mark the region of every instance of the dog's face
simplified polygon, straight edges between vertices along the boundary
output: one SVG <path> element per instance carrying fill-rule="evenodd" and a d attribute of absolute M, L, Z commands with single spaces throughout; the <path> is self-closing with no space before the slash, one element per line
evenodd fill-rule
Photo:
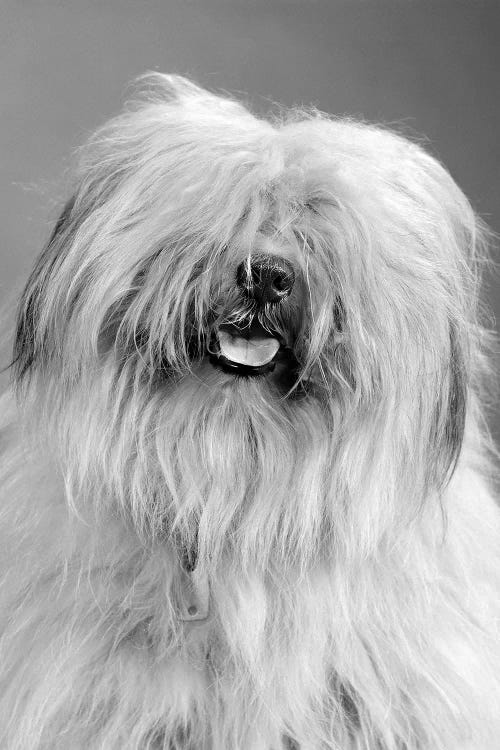
<path fill-rule="evenodd" d="M 177 526 L 185 536 L 199 532 L 201 548 L 213 559 L 229 545 L 265 564 L 271 552 L 286 561 L 309 559 L 334 539 L 346 554 L 365 553 L 388 530 L 412 516 L 422 498 L 442 486 L 456 460 L 463 436 L 468 382 L 478 361 L 474 256 L 477 251 L 477 226 L 469 204 L 443 168 L 417 146 L 390 132 L 347 121 L 333 121 L 314 113 L 271 124 L 253 117 L 237 103 L 211 95 L 181 79 L 157 76 L 147 99 L 101 129 L 82 153 L 75 194 L 66 207 L 26 289 L 21 305 L 16 346 L 17 375 L 47 414 L 73 497 L 119 505 L 143 535 L 154 538 Z"/>

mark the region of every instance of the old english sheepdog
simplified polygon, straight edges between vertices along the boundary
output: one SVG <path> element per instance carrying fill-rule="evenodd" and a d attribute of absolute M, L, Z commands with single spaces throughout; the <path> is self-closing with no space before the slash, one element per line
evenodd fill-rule
<path fill-rule="evenodd" d="M 500 747 L 500 514 L 493 497 L 494 462 L 482 411 L 488 381 L 487 338 L 478 313 L 478 288 L 488 234 L 446 170 L 419 145 L 387 129 L 300 108 L 260 118 L 231 97 L 212 94 L 182 77 L 150 74 L 122 113 L 96 132 L 78 154 L 73 190 L 20 298 L 12 361 L 12 386 L 1 401 L 0 460 L 0 747 L 10 750 L 496 750 Z"/>

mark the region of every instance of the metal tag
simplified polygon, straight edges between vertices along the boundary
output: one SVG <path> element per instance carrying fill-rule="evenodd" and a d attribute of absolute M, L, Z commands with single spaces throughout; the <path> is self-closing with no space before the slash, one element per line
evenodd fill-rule
<path fill-rule="evenodd" d="M 209 583 L 207 574 L 198 566 L 192 571 L 188 571 L 181 567 L 180 570 L 178 598 L 179 606 L 179 619 L 182 621 L 197 621 L 204 620 L 208 617 L 209 611 Z"/>

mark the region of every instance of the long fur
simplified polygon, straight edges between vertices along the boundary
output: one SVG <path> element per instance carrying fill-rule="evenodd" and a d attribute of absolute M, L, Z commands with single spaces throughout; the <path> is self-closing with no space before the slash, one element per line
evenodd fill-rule
<path fill-rule="evenodd" d="M 484 332 L 478 317 L 478 286 L 487 235 L 461 191 L 441 165 L 421 147 L 388 130 L 311 111 L 290 111 L 268 120 L 256 118 L 241 103 L 208 92 L 177 76 L 150 75 L 124 112 L 100 129 L 79 153 L 74 190 L 27 285 L 20 303 L 13 364 L 13 389 L 3 396 L 0 438 L 1 557 L 0 612 L 0 739 L 7 750 L 460 750 L 495 750 L 500 738 L 500 604 L 499 513 L 490 488 L 493 474 L 481 405 L 488 374 Z M 236 378 L 213 368 L 206 355 L 214 326 L 260 315 L 235 292 L 235 269 L 257 252 L 283 256 L 294 265 L 298 281 L 288 300 L 265 313 L 275 330 L 292 337 L 299 368 L 285 388 L 273 378 Z M 177 615 L 181 549 L 196 549 L 196 565 L 210 581 L 210 617 L 205 621 L 185 624 Z"/>

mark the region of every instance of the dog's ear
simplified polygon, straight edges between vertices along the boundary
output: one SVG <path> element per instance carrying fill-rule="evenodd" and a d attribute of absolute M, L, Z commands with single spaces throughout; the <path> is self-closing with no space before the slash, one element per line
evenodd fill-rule
<path fill-rule="evenodd" d="M 453 474 L 460 455 L 464 436 L 467 404 L 468 382 L 468 374 L 459 333 L 455 324 L 451 322 L 449 328 L 450 343 L 449 348 L 449 358 L 444 369 L 441 391 L 436 407 L 433 426 L 433 434 L 429 445 L 431 453 L 429 465 L 435 467 L 435 480 L 438 486 L 442 486 L 447 483 Z"/>
<path fill-rule="evenodd" d="M 49 355 L 50 343 L 44 306 L 49 296 L 49 285 L 55 271 L 59 266 L 63 258 L 65 245 L 64 238 L 68 233 L 75 200 L 73 196 L 65 205 L 56 223 L 51 235 L 32 272 L 21 297 L 18 311 L 12 363 L 18 383 L 24 378 L 40 360 Z"/>
<path fill-rule="evenodd" d="M 450 324 L 450 361 L 448 378 L 449 382 L 448 389 L 448 405 L 444 432 L 448 458 L 448 472 L 453 472 L 459 457 L 464 436 L 468 387 L 466 367 L 458 333 L 454 324 Z"/>

